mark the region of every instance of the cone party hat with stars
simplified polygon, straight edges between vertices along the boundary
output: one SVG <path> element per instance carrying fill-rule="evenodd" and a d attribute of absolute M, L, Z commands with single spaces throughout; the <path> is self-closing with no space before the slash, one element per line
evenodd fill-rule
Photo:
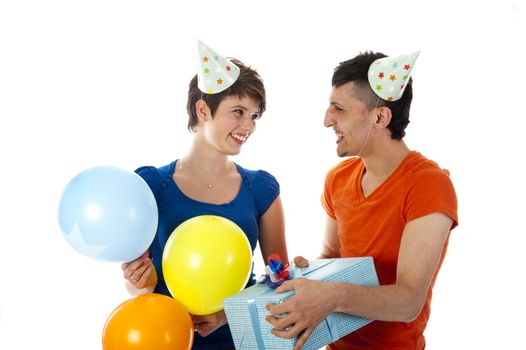
<path fill-rule="evenodd" d="M 239 68 L 229 60 L 219 55 L 213 50 L 202 42 L 198 40 L 199 69 L 198 70 L 198 88 L 203 92 L 209 94 L 214 94 L 222 92 L 234 84 L 234 82 L 238 79 L 240 72 Z"/>
<path fill-rule="evenodd" d="M 369 83 L 374 92 L 381 98 L 387 101 L 395 101 L 401 98 L 404 92 L 415 62 L 420 52 L 418 51 L 410 54 L 402 55 L 395 57 L 387 57 L 375 60 L 369 67 L 368 76 Z"/>

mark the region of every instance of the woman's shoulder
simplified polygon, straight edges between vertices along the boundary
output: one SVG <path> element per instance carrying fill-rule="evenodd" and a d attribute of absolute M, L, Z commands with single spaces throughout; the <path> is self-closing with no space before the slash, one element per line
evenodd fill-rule
<path fill-rule="evenodd" d="M 150 165 L 142 166 L 136 169 L 135 172 L 147 183 L 154 193 L 157 197 L 157 195 L 161 189 L 163 181 L 167 181 L 171 178 L 175 164 L 175 161 L 174 161 L 166 165 L 159 167 L 154 166 Z"/>
<path fill-rule="evenodd" d="M 250 186 L 255 186 L 275 185 L 279 186 L 277 179 L 271 174 L 267 171 L 262 169 L 254 170 L 248 169 L 243 167 L 238 164 L 235 164 L 238 170 L 244 181 L 248 182 Z"/>
<path fill-rule="evenodd" d="M 242 177 L 242 181 L 249 190 L 256 205 L 259 215 L 259 216 L 263 215 L 274 201 L 280 194 L 280 187 L 278 181 L 273 175 L 266 171 L 261 169 L 257 170 L 252 170 L 246 169 L 236 164 L 238 170 Z"/>
<path fill-rule="evenodd" d="M 170 176 L 173 174 L 173 170 L 175 165 L 175 161 L 160 167 L 158 167 L 150 165 L 141 166 L 136 169 L 135 172 L 144 178 L 145 177 L 159 177 Z"/>

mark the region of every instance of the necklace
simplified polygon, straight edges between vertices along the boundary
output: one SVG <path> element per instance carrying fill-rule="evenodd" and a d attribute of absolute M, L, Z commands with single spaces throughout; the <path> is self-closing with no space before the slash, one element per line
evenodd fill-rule
<path fill-rule="evenodd" d="M 181 166 L 178 168 L 181 169 L 183 168 L 183 163 L 187 166 L 193 176 L 199 179 L 203 184 L 205 186 L 209 189 L 213 189 L 214 188 L 213 184 L 206 179 L 196 174 L 196 173 L 190 164 L 184 156 L 182 159 Z M 216 177 L 218 178 L 222 176 L 228 171 L 230 167 L 227 167 L 226 170 Z"/>

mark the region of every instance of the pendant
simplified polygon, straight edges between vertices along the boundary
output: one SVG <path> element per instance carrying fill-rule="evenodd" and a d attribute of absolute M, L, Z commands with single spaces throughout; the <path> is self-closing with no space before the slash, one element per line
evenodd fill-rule
<path fill-rule="evenodd" d="M 207 185 L 209 189 L 212 189 L 213 187 L 213 185 L 211 184 L 209 184 Z"/>

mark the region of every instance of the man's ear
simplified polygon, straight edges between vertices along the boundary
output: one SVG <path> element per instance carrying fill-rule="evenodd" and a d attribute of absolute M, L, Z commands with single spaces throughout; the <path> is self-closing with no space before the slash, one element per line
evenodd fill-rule
<path fill-rule="evenodd" d="M 204 122 L 209 120 L 210 117 L 211 119 L 211 111 L 209 107 L 205 101 L 201 99 L 199 99 L 196 103 L 196 112 L 198 119 Z"/>
<path fill-rule="evenodd" d="M 384 106 L 382 107 L 378 107 L 377 110 L 377 118 L 375 123 L 378 127 L 387 128 L 392 118 L 392 113 L 390 108 Z"/>

